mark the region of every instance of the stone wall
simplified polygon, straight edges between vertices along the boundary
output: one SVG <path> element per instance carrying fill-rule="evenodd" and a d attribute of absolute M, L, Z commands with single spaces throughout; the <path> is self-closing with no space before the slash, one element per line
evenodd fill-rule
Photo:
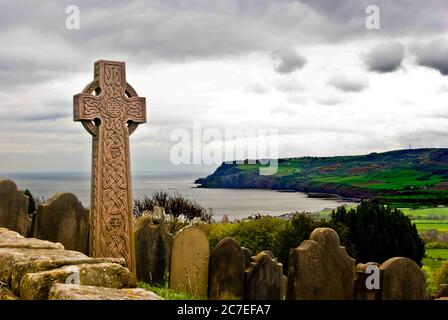
<path fill-rule="evenodd" d="M 126 268 L 124 259 L 100 258 L 91 258 L 78 251 L 65 250 L 62 244 L 33 238 L 25 238 L 18 233 L 4 228 L 0 228 L 0 300 L 44 300 L 48 299 L 75 300 L 160 300 L 160 297 L 149 291 L 129 287 L 130 271 Z"/>

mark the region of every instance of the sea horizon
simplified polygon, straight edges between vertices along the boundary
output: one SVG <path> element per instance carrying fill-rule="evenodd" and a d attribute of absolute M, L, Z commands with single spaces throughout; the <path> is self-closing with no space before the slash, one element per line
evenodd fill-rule
<path fill-rule="evenodd" d="M 239 189 L 203 188 L 194 183 L 196 179 L 208 175 L 197 172 L 169 172 L 137 171 L 132 173 L 133 199 L 141 199 L 145 196 L 149 196 L 156 191 L 162 190 L 172 193 L 177 193 L 197 202 L 213 211 L 215 220 L 220 220 L 225 214 L 231 219 L 239 219 L 255 214 L 261 214 L 277 216 L 294 212 L 317 212 L 328 208 L 333 209 L 344 204 L 348 204 L 352 202 L 335 199 L 324 199 L 310 198 L 303 192 L 281 192 L 273 190 L 259 189 Z M 58 192 L 69 192 L 75 194 L 85 207 L 90 207 L 90 172 L 70 172 L 64 171 L 41 172 L 0 172 L 0 178 L 12 179 L 21 190 L 29 189 L 36 198 L 45 200 Z"/>

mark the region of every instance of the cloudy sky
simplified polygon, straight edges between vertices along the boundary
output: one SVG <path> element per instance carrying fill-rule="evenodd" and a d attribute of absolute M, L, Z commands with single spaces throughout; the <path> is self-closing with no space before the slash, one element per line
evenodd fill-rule
<path fill-rule="evenodd" d="M 72 122 L 72 96 L 77 93 L 92 79 L 94 61 L 104 59 L 127 61 L 127 81 L 147 100 L 148 123 L 140 126 L 131 138 L 133 169 L 137 171 L 208 170 L 197 166 L 172 167 L 169 152 L 176 143 L 169 138 L 174 129 L 191 129 L 195 120 L 200 122 L 203 128 L 214 128 L 223 131 L 230 128 L 276 129 L 279 136 L 279 155 L 283 157 L 358 154 L 412 147 L 448 147 L 448 0 L 356 0 L 336 1 L 314 0 L 290 1 L 245 0 L 139 1 L 0 1 L 0 172 L 35 171 L 90 171 L 91 138 L 79 123 Z M 366 7 L 374 3 L 380 10 L 380 30 L 366 29 Z M 80 29 L 66 29 L 66 7 L 75 4 L 80 8 Z"/>

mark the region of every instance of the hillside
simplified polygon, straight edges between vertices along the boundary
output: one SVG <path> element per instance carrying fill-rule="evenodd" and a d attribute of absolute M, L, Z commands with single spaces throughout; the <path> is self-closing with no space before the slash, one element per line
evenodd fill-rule
<path fill-rule="evenodd" d="M 448 204 L 448 149 L 433 149 L 419 149 L 401 150 L 357 156 L 309 157 L 279 159 L 278 171 L 275 175 L 269 176 L 258 175 L 260 164 L 235 164 L 222 164 L 212 175 L 195 180 L 201 187 L 212 188 L 250 188 L 284 190 L 307 192 L 312 196 L 319 196 L 319 193 L 332 194 L 343 197 L 354 198 L 377 199 L 382 203 L 415 205 L 424 204 Z"/>

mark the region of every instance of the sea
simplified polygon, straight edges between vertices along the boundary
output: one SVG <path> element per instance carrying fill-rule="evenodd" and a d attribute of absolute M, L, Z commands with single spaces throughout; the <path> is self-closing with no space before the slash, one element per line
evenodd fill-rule
<path fill-rule="evenodd" d="M 134 199 L 141 199 L 146 195 L 150 195 L 156 191 L 162 190 L 172 193 L 177 193 L 197 202 L 213 211 L 215 220 L 220 220 L 225 214 L 231 220 L 244 218 L 254 214 L 270 215 L 275 216 L 296 212 L 318 212 L 325 209 L 332 209 L 345 204 L 354 204 L 350 202 L 337 199 L 309 198 L 306 193 L 296 192 L 284 192 L 271 190 L 243 189 L 200 188 L 194 181 L 200 177 L 204 177 L 204 173 L 147 173 L 134 173 L 132 178 Z M 35 197 L 47 199 L 57 192 L 70 192 L 75 194 L 85 207 L 90 207 L 90 173 L 60 172 L 46 172 L 44 173 L 0 173 L 0 178 L 13 179 L 21 190 L 29 189 Z"/>

